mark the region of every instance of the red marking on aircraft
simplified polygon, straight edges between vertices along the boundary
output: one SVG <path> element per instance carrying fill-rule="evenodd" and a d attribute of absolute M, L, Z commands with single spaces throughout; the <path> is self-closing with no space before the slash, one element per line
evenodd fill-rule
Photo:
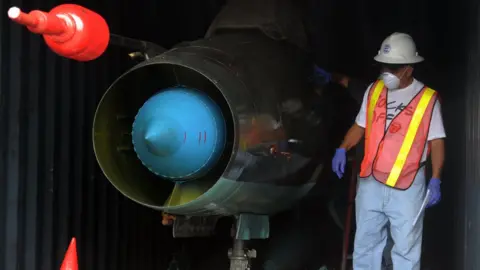
<path fill-rule="evenodd" d="M 206 143 L 207 138 L 207 134 L 205 130 L 204 132 L 204 143 Z"/>

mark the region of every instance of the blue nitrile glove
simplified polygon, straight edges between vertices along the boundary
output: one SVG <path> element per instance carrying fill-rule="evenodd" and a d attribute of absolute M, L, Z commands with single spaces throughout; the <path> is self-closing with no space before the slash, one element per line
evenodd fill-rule
<path fill-rule="evenodd" d="M 328 72 L 321 68 L 320 68 L 316 65 L 314 65 L 314 81 L 319 84 L 326 84 L 330 83 L 332 79 L 332 75 Z"/>
<path fill-rule="evenodd" d="M 346 150 L 343 148 L 337 148 L 336 151 L 332 161 L 332 170 L 337 174 L 338 178 L 342 178 L 344 173 L 346 162 Z"/>
<path fill-rule="evenodd" d="M 430 197 L 429 202 L 428 202 L 426 207 L 428 208 L 436 205 L 440 202 L 441 198 L 441 189 L 440 187 L 441 183 L 440 179 L 436 178 L 432 178 L 429 182 L 428 187 L 429 192 L 430 190 Z"/>

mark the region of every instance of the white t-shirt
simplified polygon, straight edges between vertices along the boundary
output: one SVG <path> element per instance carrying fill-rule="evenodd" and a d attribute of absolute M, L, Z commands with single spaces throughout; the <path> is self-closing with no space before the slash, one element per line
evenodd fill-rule
<path fill-rule="evenodd" d="M 424 88 L 424 84 L 414 79 L 410 85 L 403 89 L 389 90 L 387 98 L 387 110 L 386 129 L 390 124 L 391 120 L 408 105 L 408 103 Z M 441 105 L 437 98 L 433 111 L 427 140 L 429 141 L 446 137 L 441 112 Z M 371 84 L 367 89 L 364 95 L 361 107 L 356 119 L 356 124 L 365 129 L 366 106 L 367 106 L 369 91 L 373 84 Z M 427 157 L 427 147 L 426 145 L 421 162 L 425 161 Z"/>

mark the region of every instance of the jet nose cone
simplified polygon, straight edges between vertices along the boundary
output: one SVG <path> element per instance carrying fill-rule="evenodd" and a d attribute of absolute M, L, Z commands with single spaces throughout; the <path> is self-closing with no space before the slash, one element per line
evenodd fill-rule
<path fill-rule="evenodd" d="M 164 121 L 153 121 L 155 122 L 150 122 L 146 128 L 145 134 L 144 136 L 145 144 L 149 152 L 156 156 L 162 157 L 166 157 L 172 155 L 178 149 L 179 143 L 179 131 Z"/>
<path fill-rule="evenodd" d="M 132 128 L 132 142 L 138 158 L 151 172 L 174 181 L 182 181 L 196 179 L 204 175 L 215 166 L 224 150 L 226 133 L 225 120 L 218 105 L 204 93 L 199 91 L 180 87 L 164 89 L 148 99 L 136 115 Z"/>

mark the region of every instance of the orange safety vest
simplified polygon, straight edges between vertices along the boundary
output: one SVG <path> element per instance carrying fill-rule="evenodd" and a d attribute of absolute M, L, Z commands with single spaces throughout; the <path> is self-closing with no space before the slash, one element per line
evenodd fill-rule
<path fill-rule="evenodd" d="M 372 86 L 369 92 L 366 113 L 365 144 L 365 149 L 364 158 L 361 165 L 360 177 L 364 178 L 372 175 L 378 181 L 392 187 L 404 190 L 409 188 L 415 179 L 416 174 L 420 167 L 420 163 L 427 141 L 431 118 L 433 110 L 437 97 L 437 92 L 425 86 L 396 117 L 395 116 L 386 130 L 387 102 L 388 91 L 384 85 L 384 81 L 378 80 Z"/>

